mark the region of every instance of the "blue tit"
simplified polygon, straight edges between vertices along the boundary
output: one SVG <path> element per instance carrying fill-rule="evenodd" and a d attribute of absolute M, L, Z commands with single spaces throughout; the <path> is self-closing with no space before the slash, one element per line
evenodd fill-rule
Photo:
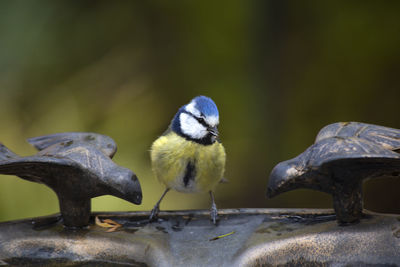
<path fill-rule="evenodd" d="M 219 113 L 216 105 L 211 98 L 204 96 L 196 96 L 190 103 L 185 105 L 180 108 L 172 120 L 167 130 L 164 134 L 154 141 L 151 148 L 151 159 L 153 172 L 157 178 L 166 188 L 161 197 L 152 210 L 150 217 L 150 222 L 156 217 L 159 211 L 159 205 L 166 193 L 171 189 L 181 192 L 188 193 L 209 192 L 212 203 L 210 213 L 210 217 L 215 225 L 218 218 L 218 213 L 214 198 L 214 191 L 218 183 L 223 181 L 223 176 L 225 169 L 226 156 L 224 148 L 218 137 Z"/>

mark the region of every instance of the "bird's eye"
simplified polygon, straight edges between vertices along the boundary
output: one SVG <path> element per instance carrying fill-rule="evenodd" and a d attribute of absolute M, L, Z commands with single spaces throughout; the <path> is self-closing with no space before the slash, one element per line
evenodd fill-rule
<path fill-rule="evenodd" d="M 197 121 L 202 124 L 205 123 L 205 119 L 203 117 L 199 117 L 198 119 L 197 117 Z"/>

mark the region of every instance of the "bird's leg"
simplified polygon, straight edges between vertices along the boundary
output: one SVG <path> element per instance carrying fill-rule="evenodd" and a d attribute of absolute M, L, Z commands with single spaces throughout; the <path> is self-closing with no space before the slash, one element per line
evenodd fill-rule
<path fill-rule="evenodd" d="M 155 205 L 150 214 L 149 220 L 150 222 L 154 220 L 157 216 L 160 210 L 159 211 L 159 207 L 160 203 L 166 194 L 170 189 L 171 188 L 166 188 L 166 189 L 163 193 L 161 197 Z"/>
<path fill-rule="evenodd" d="M 211 199 L 211 205 L 210 214 L 210 218 L 212 221 L 215 226 L 217 224 L 218 216 L 218 212 L 217 207 L 214 200 L 214 195 L 212 191 L 209 191 Z"/>

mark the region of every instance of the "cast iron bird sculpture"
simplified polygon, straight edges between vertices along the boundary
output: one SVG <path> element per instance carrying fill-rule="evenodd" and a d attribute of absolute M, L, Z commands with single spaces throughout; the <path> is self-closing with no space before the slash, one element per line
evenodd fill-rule
<path fill-rule="evenodd" d="M 400 154 L 396 152 L 400 149 L 400 130 L 376 125 L 354 122 L 334 123 L 323 128 L 319 133 L 314 144 L 295 158 L 277 164 L 271 172 L 267 192 L 267 197 L 273 197 L 284 192 L 300 188 L 305 188 L 317 190 L 331 194 L 333 198 L 333 204 L 339 224 L 344 225 L 358 222 L 362 216 L 363 205 L 362 184 L 365 179 L 383 177 L 398 177 L 400 173 Z"/>
<path fill-rule="evenodd" d="M 60 209 L 64 225 L 71 228 L 85 227 L 89 224 L 91 205 L 91 198 L 103 195 L 112 195 L 123 199 L 135 204 L 141 204 L 142 194 L 139 181 L 136 176 L 131 170 L 117 165 L 111 160 L 117 149 L 115 142 L 108 136 L 94 133 L 70 132 L 37 137 L 28 139 L 29 143 L 40 151 L 34 156 L 21 157 L 15 154 L 2 144 L 0 144 L 0 174 L 15 175 L 23 179 L 47 185 L 55 192 L 59 200 Z"/>

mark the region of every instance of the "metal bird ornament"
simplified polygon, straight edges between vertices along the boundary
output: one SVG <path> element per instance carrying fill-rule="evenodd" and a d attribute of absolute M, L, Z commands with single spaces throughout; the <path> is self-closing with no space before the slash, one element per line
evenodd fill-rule
<path fill-rule="evenodd" d="M 91 198 L 103 195 L 112 195 L 136 204 L 140 204 L 142 199 L 142 193 L 139 181 L 134 173 L 129 169 L 116 165 L 111 159 L 115 153 L 117 148 L 115 143 L 110 137 L 94 133 L 69 132 L 37 137 L 28 139 L 29 143 L 40 151 L 34 156 L 21 157 L 15 154 L 2 144 L 0 144 L 0 174 L 15 175 L 23 179 L 47 185 L 57 194 L 64 225 L 72 228 L 88 226 L 91 208 Z"/>
<path fill-rule="evenodd" d="M 400 173 L 400 154 L 396 152 L 400 149 L 400 130 L 376 125 L 355 122 L 335 123 L 323 128 L 319 133 L 314 144 L 298 156 L 292 159 L 277 164 L 271 172 L 267 192 L 267 197 L 273 197 L 284 192 L 300 188 L 308 188 L 332 194 L 334 207 L 336 214 L 339 224 L 349 224 L 358 222 L 362 215 L 363 205 L 362 184 L 365 179 L 383 177 L 398 177 Z"/>

